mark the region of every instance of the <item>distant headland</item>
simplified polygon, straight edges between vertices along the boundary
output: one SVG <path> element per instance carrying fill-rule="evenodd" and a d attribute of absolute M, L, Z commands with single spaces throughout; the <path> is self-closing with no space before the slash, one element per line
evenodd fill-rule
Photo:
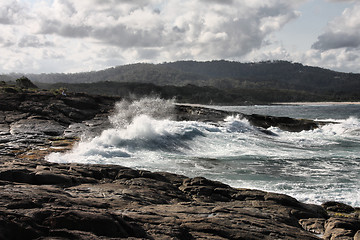
<path fill-rule="evenodd" d="M 209 104 L 238 105 L 251 104 L 266 104 L 276 102 L 355 102 L 360 101 L 360 74 L 338 72 L 317 67 L 313 67 L 286 61 L 270 61 L 251 63 L 243 63 L 220 60 L 207 62 L 185 61 L 157 64 L 140 63 L 115 67 L 99 71 L 68 74 L 57 73 L 51 74 L 25 74 L 25 76 L 41 88 L 50 89 L 66 88 L 67 91 L 125 97 L 133 96 L 156 95 L 166 99 L 171 98 L 176 98 L 178 102 Z M 0 81 L 12 82 L 19 78 L 24 74 L 12 74 L 8 75 L 0 75 Z"/>

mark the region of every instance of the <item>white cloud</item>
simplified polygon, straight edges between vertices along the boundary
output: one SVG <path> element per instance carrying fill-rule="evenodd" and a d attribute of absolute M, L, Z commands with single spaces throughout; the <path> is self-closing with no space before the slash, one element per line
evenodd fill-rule
<path fill-rule="evenodd" d="M 18 47 L 31 47 L 35 48 L 50 47 L 54 46 L 55 45 L 51 42 L 46 40 L 45 37 L 41 36 L 40 37 L 33 35 L 25 35 L 20 39 L 18 43 Z"/>
<path fill-rule="evenodd" d="M 2 0 L 0 3 L 0 24 L 18 24 L 22 22 L 23 18 L 26 14 L 26 12 L 25 5 L 21 5 L 18 1 L 14 0 Z"/>
<path fill-rule="evenodd" d="M 360 4 L 355 4 L 353 8 L 349 8 L 345 10 L 341 16 L 336 18 L 328 24 L 326 31 L 318 37 L 318 41 L 313 44 L 312 48 L 324 51 L 333 49 L 346 48 L 350 49 L 353 48 L 360 48 L 360 34 L 359 36 L 360 28 L 360 17 L 359 13 L 360 9 Z"/>
<path fill-rule="evenodd" d="M 360 4 L 358 3 L 349 8 L 348 8 L 343 11 L 342 15 L 335 18 L 329 22 L 324 33 L 318 36 L 317 41 L 312 45 L 312 49 L 307 51 L 306 53 L 297 53 L 294 57 L 295 60 L 311 65 L 319 66 L 345 72 L 360 72 L 360 66 L 357 64 L 360 57 L 360 15 L 358 14 L 360 10 Z M 333 0 L 330 2 L 346 2 L 339 0 Z M 352 0 L 347 2 L 353 2 Z"/>
<path fill-rule="evenodd" d="M 173 61 L 181 59 L 210 60 L 215 59 L 240 59 L 256 50 L 268 45 L 271 34 L 279 30 L 289 22 L 297 18 L 300 14 L 295 10 L 304 0 L 174 0 L 170 1 L 160 0 L 96 0 L 78 1 L 72 0 L 36 1 L 31 5 L 27 5 L 19 0 L 5 0 L 0 3 L 1 9 L 11 9 L 0 12 L 0 24 L 4 31 L 0 39 L 0 50 L 7 46 L 5 57 L 0 62 L 0 72 L 9 71 L 58 71 L 64 72 L 99 69 L 114 65 L 135 62 L 149 61 L 154 62 Z M 283 50 L 275 49 L 269 55 L 284 55 Z"/>
<path fill-rule="evenodd" d="M 314 49 L 306 52 L 306 54 L 302 55 L 302 59 L 299 60 L 309 65 L 320 66 L 336 70 L 347 72 L 360 72 L 360 68 L 358 64 L 358 61 L 360 57 L 360 52 L 358 51 L 354 52 L 348 51 L 345 49 L 334 49 L 326 51 L 319 51 Z"/>
<path fill-rule="evenodd" d="M 346 2 L 354 2 L 357 0 L 325 0 L 328 2 L 341 2 L 339 3 Z"/>

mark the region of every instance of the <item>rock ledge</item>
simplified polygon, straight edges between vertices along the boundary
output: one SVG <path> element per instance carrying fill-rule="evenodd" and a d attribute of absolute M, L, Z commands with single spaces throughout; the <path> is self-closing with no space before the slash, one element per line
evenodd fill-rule
<path fill-rule="evenodd" d="M 345 218 L 335 214 L 331 215 L 321 206 L 304 204 L 289 196 L 250 189 L 234 189 L 227 185 L 200 177 L 192 178 L 164 172 L 155 173 L 118 166 L 105 165 L 58 164 L 46 162 L 43 157 L 50 152 L 68 151 L 77 140 L 76 135 L 86 129 L 93 131 L 101 129 L 100 125 L 106 124 L 106 117 L 117 99 L 97 97 L 81 94 L 64 97 L 43 93 L 0 94 L 0 239 L 167 239 L 319 239 L 316 234 L 323 234 L 325 239 L 359 239 L 359 219 L 357 214 L 349 215 Z M 192 117 L 210 117 L 210 115 L 198 114 L 199 108 L 192 109 L 197 114 L 189 114 L 188 110 L 178 113 L 179 118 Z M 325 208 L 330 207 L 334 210 L 334 204 L 326 204 Z M 214 113 L 210 118 L 215 119 L 218 113 Z M 340 206 L 348 212 L 350 208 Z M 69 129 L 70 123 L 73 128 Z"/>

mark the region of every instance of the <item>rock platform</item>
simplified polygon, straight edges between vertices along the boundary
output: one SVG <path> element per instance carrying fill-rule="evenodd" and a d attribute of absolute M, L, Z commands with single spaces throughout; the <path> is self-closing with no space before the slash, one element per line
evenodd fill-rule
<path fill-rule="evenodd" d="M 61 152 L 69 150 L 78 139 L 78 135 L 84 131 L 89 131 L 95 134 L 108 124 L 107 117 L 118 99 L 80 94 L 64 96 L 55 95 L 48 92 L 38 93 L 0 93 L 0 239 L 137 239 L 313 239 L 360 239 L 360 222 L 357 209 L 335 203 L 327 203 L 322 206 L 301 203 L 290 196 L 251 189 L 236 189 L 222 183 L 213 181 L 200 177 L 193 178 L 164 172 L 152 172 L 111 165 L 56 164 L 45 161 L 43 157 L 52 152 Z M 178 119 L 206 118 L 213 121 L 220 112 L 212 114 L 210 110 L 194 108 L 186 110 L 178 108 Z"/>

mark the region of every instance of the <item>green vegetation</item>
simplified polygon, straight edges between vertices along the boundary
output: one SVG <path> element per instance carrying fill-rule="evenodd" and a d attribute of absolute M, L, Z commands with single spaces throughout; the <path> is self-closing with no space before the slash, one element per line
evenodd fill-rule
<path fill-rule="evenodd" d="M 27 77 L 23 76 L 23 77 L 16 79 L 16 81 L 14 82 L 10 82 L 0 81 L 0 92 L 11 93 L 17 93 L 25 91 L 30 91 L 35 92 L 33 91 L 38 91 L 38 87 L 30 81 Z"/>
<path fill-rule="evenodd" d="M 177 102 L 189 103 L 239 105 L 248 104 L 263 104 L 275 102 L 309 101 L 326 101 L 335 100 L 330 96 L 311 94 L 303 91 L 268 89 L 258 89 L 254 88 L 248 89 L 238 88 L 226 90 L 221 90 L 214 87 L 202 87 L 189 84 L 185 86 L 159 86 L 148 83 L 129 83 L 107 82 L 98 82 L 96 83 L 88 83 L 70 84 L 60 83 L 41 86 L 51 89 L 57 89 L 66 88 L 68 92 L 84 92 L 92 94 L 118 96 L 125 98 L 138 98 L 144 96 L 152 95 L 159 96 L 165 99 L 170 99 L 175 98 Z M 336 99 L 339 100 L 349 100 L 347 99 Z"/>
<path fill-rule="evenodd" d="M 153 64 L 140 63 L 110 68 L 102 71 L 70 74 L 30 74 L 26 76 L 42 88 L 66 88 L 70 91 L 84 92 L 96 94 L 126 97 L 133 95 L 139 96 L 154 94 L 167 98 L 175 97 L 181 102 L 189 102 L 227 104 L 263 103 L 276 102 L 301 101 L 360 101 L 360 74 L 342 73 L 316 67 L 305 66 L 301 64 L 284 61 L 271 61 L 255 63 L 241 63 L 221 60 L 204 62 L 188 61 L 180 61 L 171 63 Z M 0 80 L 7 80 L 20 76 L 14 75 L 0 75 Z"/>
<path fill-rule="evenodd" d="M 38 87 L 30 81 L 27 77 L 23 76 L 22 77 L 17 79 L 16 82 L 16 86 L 17 86 L 22 89 L 37 89 Z"/>

